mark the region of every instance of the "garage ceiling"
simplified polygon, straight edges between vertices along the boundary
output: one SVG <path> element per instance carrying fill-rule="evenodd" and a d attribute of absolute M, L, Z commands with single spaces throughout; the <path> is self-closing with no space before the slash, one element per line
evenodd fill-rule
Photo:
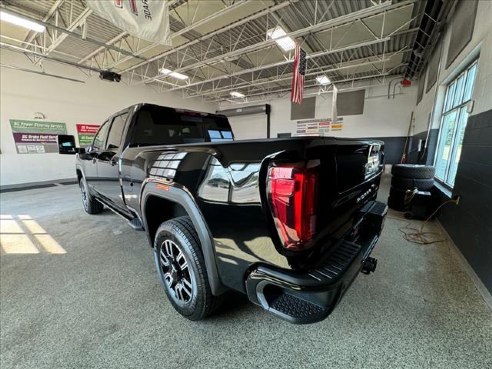
<path fill-rule="evenodd" d="M 153 44 L 127 34 L 92 12 L 82 0 L 44 0 L 40 1 L 2 0 L 1 7 L 14 13 L 43 22 L 48 26 L 45 32 L 36 34 L 1 22 L 1 47 L 27 54 L 35 63 L 41 64 L 47 58 L 55 58 L 85 69 L 110 70 L 122 74 L 124 81 L 132 85 L 148 84 L 162 91 L 177 91 L 187 97 L 198 96 L 210 101 L 231 100 L 230 91 L 236 91 L 256 100 L 272 95 L 281 95 L 290 92 L 293 52 L 283 52 L 274 41 L 266 37 L 267 30 L 280 26 L 307 51 L 308 59 L 305 87 L 328 89 L 316 85 L 316 76 L 326 75 L 340 88 L 347 88 L 362 80 L 371 83 L 384 83 L 386 79 L 404 75 L 410 78 L 417 76 L 423 66 L 438 35 L 440 25 L 456 0 L 423 1 L 411 0 L 378 1 L 374 0 L 299 0 L 224 0 L 220 1 L 180 0 L 169 1 L 172 46 Z M 159 72 L 162 67 L 188 75 L 188 79 L 179 81 Z"/>

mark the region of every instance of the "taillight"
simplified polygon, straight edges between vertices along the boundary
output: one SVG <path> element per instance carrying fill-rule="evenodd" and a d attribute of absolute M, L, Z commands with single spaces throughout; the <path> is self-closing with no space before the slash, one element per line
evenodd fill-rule
<path fill-rule="evenodd" d="M 279 166 L 271 167 L 268 172 L 267 192 L 275 223 L 281 242 L 286 249 L 297 251 L 304 249 L 309 245 L 305 244 L 312 239 L 316 231 L 316 216 L 317 182 L 318 177 L 316 169 L 283 165 Z"/>

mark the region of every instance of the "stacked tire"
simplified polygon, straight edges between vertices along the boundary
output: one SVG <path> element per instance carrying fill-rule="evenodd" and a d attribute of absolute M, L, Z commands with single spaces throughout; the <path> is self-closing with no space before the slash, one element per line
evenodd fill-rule
<path fill-rule="evenodd" d="M 392 166 L 392 176 L 390 194 L 388 200 L 388 206 L 394 210 L 403 211 L 407 210 L 411 203 L 412 198 L 417 191 L 430 191 L 434 185 L 434 178 L 435 170 L 434 166 L 402 164 L 397 164 Z"/>

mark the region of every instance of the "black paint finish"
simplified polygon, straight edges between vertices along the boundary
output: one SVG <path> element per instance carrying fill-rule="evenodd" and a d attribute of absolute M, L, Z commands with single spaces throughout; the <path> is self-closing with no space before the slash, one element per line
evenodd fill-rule
<path fill-rule="evenodd" d="M 245 293 L 245 280 L 252 270 L 264 265 L 283 273 L 307 274 L 330 255 L 335 245 L 343 241 L 355 243 L 369 240 L 349 266 L 351 278 L 337 287 L 338 294 L 326 294 L 324 290 L 319 292 L 331 298 L 326 302 L 330 312 L 349 283 L 362 268 L 380 234 L 386 210 L 385 204 L 375 202 L 384 162 L 384 147 L 381 141 L 341 139 L 326 137 L 303 137 L 282 139 L 212 142 L 212 132 L 230 132 L 230 125 L 224 116 L 166 108 L 145 104 L 140 104 L 125 110 L 130 113 L 126 121 L 120 147 L 111 147 L 103 136 L 101 147 L 78 155 L 77 165 L 78 175 L 85 177 L 92 195 L 119 214 L 130 220 L 139 218 L 147 232 L 151 245 L 158 226 L 165 221 L 181 215 L 189 215 L 200 239 L 212 292 L 218 294 L 226 287 Z M 286 165 L 316 172 L 317 191 L 308 194 L 316 197 L 313 237 L 302 243 L 302 251 L 292 251 L 283 247 L 267 194 L 268 168 Z M 282 201 L 292 202 L 291 195 L 286 194 Z M 112 122 L 121 112 L 111 117 L 107 122 Z M 294 232 L 291 227 L 284 232 Z"/>
<path fill-rule="evenodd" d="M 462 196 L 458 206 L 448 206 L 443 209 L 439 217 L 441 222 L 455 243 L 486 287 L 492 294 L 492 110 L 471 116 L 470 115 L 465 133 L 460 162 L 458 168 L 453 194 Z"/>

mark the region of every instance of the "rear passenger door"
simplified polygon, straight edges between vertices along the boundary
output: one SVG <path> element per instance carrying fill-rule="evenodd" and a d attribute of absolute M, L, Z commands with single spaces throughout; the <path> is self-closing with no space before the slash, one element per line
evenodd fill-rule
<path fill-rule="evenodd" d="M 123 137 L 128 116 L 128 111 L 124 113 L 114 116 L 111 121 L 108 135 L 104 149 L 99 152 L 97 159 L 98 185 L 96 189 L 103 196 L 107 202 L 116 207 L 126 211 L 126 209 L 120 181 L 120 159 L 123 148 Z"/>

